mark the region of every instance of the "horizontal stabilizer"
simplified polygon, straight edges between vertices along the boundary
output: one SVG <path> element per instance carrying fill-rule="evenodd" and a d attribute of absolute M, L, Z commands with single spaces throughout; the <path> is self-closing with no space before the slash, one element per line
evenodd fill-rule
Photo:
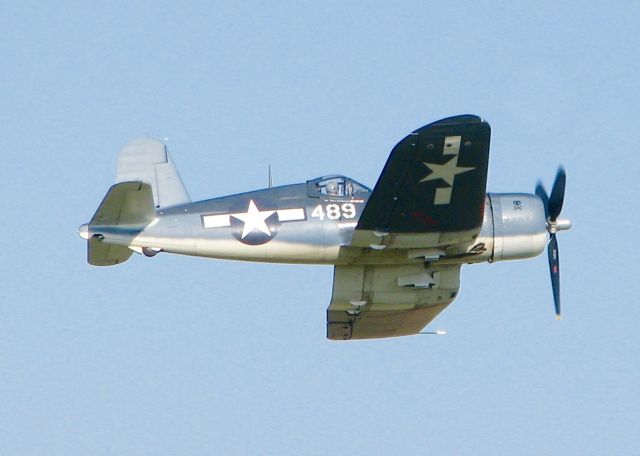
<path fill-rule="evenodd" d="M 109 190 L 90 222 L 90 226 L 146 224 L 153 220 L 155 213 L 151 189 L 150 185 L 140 182 L 124 182 L 113 185 Z"/>
<path fill-rule="evenodd" d="M 99 233 L 100 227 L 109 227 L 126 226 L 134 230 L 141 230 L 154 219 L 155 213 L 151 185 L 140 182 L 125 182 L 116 184 L 111 187 L 89 223 L 85 228 L 88 242 L 87 260 L 91 264 L 97 266 L 107 266 L 114 265 L 124 262 L 131 256 L 132 252 L 127 245 L 113 244 L 108 242 Z"/>
<path fill-rule="evenodd" d="M 88 241 L 87 260 L 91 265 L 98 266 L 110 266 L 125 262 L 132 255 L 133 251 L 125 246 L 104 243 L 100 240 L 91 237 Z"/>

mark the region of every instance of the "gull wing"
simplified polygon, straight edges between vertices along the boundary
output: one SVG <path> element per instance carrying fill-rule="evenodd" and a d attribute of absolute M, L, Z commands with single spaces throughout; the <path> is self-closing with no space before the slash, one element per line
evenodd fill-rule
<path fill-rule="evenodd" d="M 476 115 L 462 115 L 441 120 L 423 127 L 408 135 L 394 147 L 358 222 L 352 242 L 353 246 L 364 247 L 377 244 L 396 248 L 431 247 L 448 244 L 459 244 L 471 242 L 479 232 L 483 221 L 491 130 L 489 124 Z"/>

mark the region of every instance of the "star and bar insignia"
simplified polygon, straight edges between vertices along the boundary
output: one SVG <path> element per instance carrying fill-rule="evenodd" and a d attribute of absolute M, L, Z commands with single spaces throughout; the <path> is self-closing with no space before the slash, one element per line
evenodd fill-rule
<path fill-rule="evenodd" d="M 239 240 L 243 242 L 254 234 L 262 234 L 262 238 L 266 237 L 265 241 L 270 240 L 273 236 L 273 232 L 274 226 L 270 226 L 266 221 L 275 214 L 274 223 L 294 221 L 301 221 L 306 219 L 304 208 L 300 208 L 265 210 L 260 210 L 258 206 L 254 200 L 250 198 L 246 212 L 241 212 L 222 214 L 206 214 L 202 216 L 202 224 L 205 229 L 212 228 L 229 227 L 234 225 L 234 219 L 243 224 Z M 256 242 L 245 242 L 253 244 Z"/>
<path fill-rule="evenodd" d="M 439 164 L 424 162 L 422 163 L 432 172 L 418 182 L 426 182 L 430 181 L 441 180 L 449 186 L 447 187 L 437 187 L 434 199 L 434 205 L 446 205 L 450 203 L 456 176 L 471 171 L 476 167 L 466 167 L 458 166 L 461 136 L 446 137 L 443 150 L 443 156 L 452 156 L 449 160 L 443 164 Z"/>

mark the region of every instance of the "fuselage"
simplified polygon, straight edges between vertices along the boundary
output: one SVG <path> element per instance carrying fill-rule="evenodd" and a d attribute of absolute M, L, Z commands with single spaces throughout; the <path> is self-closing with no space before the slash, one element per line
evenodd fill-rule
<path fill-rule="evenodd" d="M 141 253 L 162 252 L 225 259 L 265 262 L 311 264 L 392 263 L 419 263 L 426 259 L 415 250 L 399 249 L 378 250 L 352 247 L 351 243 L 356 226 L 371 193 L 368 188 L 344 176 L 326 176 L 302 183 L 259 190 L 170 207 L 156 209 L 156 218 L 144 227 L 95 227 L 90 235 L 99 235 L 105 242 L 127 246 Z M 536 195 L 520 194 L 489 194 L 486 199 L 483 225 L 478 235 L 465 251 L 450 255 L 445 254 L 438 260 L 451 263 L 471 263 L 532 257 L 543 251 L 547 238 L 547 229 L 542 203 Z"/>
<path fill-rule="evenodd" d="M 322 264 L 334 264 L 339 257 L 340 247 L 348 245 L 359 217 L 370 193 L 362 191 L 349 195 L 329 195 L 321 193 L 309 196 L 308 184 L 295 184 L 202 201 L 158 211 L 156 220 L 136 237 L 131 245 L 157 248 L 167 252 L 217 258 L 255 261 Z"/>

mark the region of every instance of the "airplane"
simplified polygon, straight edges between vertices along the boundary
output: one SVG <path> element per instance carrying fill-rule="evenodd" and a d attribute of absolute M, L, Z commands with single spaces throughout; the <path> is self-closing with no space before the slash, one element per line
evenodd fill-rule
<path fill-rule="evenodd" d="M 326 338 L 336 340 L 383 338 L 419 334 L 459 294 L 461 265 L 466 264 L 533 258 L 547 248 L 556 317 L 560 318 L 560 289 L 557 232 L 571 228 L 570 220 L 559 218 L 564 199 L 566 172 L 560 167 L 549 195 L 539 181 L 534 193 L 486 193 L 491 127 L 477 115 L 460 115 L 433 122 L 410 133 L 394 147 L 373 190 L 349 177 L 329 174 L 302 183 L 273 187 L 205 200 L 192 202 L 164 142 L 151 138 L 135 139 L 124 146 L 118 158 L 116 180 L 89 222 L 79 227 L 79 235 L 88 242 L 87 261 L 96 267 L 122 264 L 135 252 L 151 258 L 160 252 L 223 259 L 281 263 L 334 265 L 333 290 L 327 311 Z"/>

